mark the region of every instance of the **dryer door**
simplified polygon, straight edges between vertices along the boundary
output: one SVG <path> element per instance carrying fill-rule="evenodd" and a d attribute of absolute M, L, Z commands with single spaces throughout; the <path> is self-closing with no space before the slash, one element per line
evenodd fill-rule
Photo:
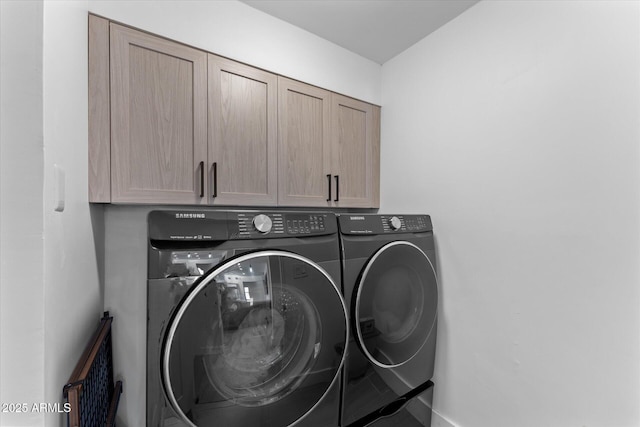
<path fill-rule="evenodd" d="M 382 368 L 392 368 L 397 367 L 411 360 L 422 348 L 433 330 L 437 317 L 438 295 L 437 277 L 431 262 L 425 253 L 412 243 L 400 241 L 387 244 L 379 249 L 369 260 L 360 275 L 356 289 L 356 297 L 353 301 L 352 319 L 358 345 L 371 362 Z"/>
<path fill-rule="evenodd" d="M 348 328 L 346 308 L 339 289 L 331 278 L 319 265 L 301 256 L 283 251 L 259 251 L 245 254 L 227 260 L 204 275 L 192 287 L 175 310 L 166 329 L 162 349 L 161 375 L 166 396 L 177 415 L 189 426 L 258 426 L 283 427 L 295 424 L 319 403 L 337 378 L 344 360 L 344 352 Z"/>

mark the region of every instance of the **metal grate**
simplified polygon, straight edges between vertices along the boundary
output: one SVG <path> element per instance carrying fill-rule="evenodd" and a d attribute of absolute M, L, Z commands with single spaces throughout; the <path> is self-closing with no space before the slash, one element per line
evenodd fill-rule
<path fill-rule="evenodd" d="M 63 394 L 70 405 L 70 411 L 68 415 L 68 427 L 96 427 L 100 426 L 115 427 L 115 416 L 122 388 L 122 382 L 118 381 L 114 386 L 113 377 L 112 344 L 111 335 L 111 326 L 113 319 L 108 312 L 105 312 L 100 324 L 79 360 L 68 382 L 63 389 Z"/>

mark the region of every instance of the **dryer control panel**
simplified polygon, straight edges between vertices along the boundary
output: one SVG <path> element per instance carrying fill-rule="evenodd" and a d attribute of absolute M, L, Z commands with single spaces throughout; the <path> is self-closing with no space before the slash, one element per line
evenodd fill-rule
<path fill-rule="evenodd" d="M 432 230 L 430 218 L 426 215 L 381 215 L 380 217 L 384 232 L 420 232 Z"/>
<path fill-rule="evenodd" d="M 432 223 L 429 215 L 357 215 L 345 214 L 339 216 L 339 223 L 342 234 L 357 235 L 369 234 L 373 235 L 403 233 L 415 233 L 432 231 Z"/>

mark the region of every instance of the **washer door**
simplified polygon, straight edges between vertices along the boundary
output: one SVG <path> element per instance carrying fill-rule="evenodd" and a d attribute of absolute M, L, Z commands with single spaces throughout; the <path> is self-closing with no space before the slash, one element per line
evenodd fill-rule
<path fill-rule="evenodd" d="M 353 314 L 354 328 L 357 334 L 357 343 L 370 361 L 382 368 L 392 368 L 397 367 L 411 360 L 422 348 L 431 334 L 437 318 L 438 290 L 436 273 L 431 262 L 424 252 L 412 243 L 400 241 L 387 244 L 379 249 L 369 260 L 361 273 L 356 289 L 356 297 L 353 301 Z"/>
<path fill-rule="evenodd" d="M 162 380 L 167 399 L 178 416 L 189 426 L 223 425 L 228 427 L 249 425 L 283 427 L 295 424 L 319 403 L 336 380 L 344 360 L 348 329 L 346 308 L 339 289 L 328 274 L 317 264 L 299 255 L 282 251 L 260 251 L 245 254 L 229 259 L 200 278 L 180 302 L 168 324 L 162 348 Z"/>

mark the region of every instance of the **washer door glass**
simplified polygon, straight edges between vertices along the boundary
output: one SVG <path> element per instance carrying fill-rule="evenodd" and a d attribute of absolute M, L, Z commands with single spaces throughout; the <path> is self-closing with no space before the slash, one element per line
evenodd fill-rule
<path fill-rule="evenodd" d="M 400 241 L 390 243 L 384 246 L 373 255 L 363 270 L 357 285 L 353 319 L 359 347 L 374 364 L 384 368 L 397 367 L 412 359 L 424 345 L 432 332 L 437 316 L 438 290 L 436 274 L 431 262 L 424 252 L 411 243 Z"/>
<path fill-rule="evenodd" d="M 187 293 L 172 315 L 164 337 L 162 356 L 162 379 L 167 398 L 177 415 L 188 425 L 197 426 L 220 425 L 229 426 L 265 425 L 265 418 L 277 419 L 267 425 L 284 426 L 295 423 L 317 405 L 337 378 L 343 361 L 348 328 L 345 306 L 339 289 L 328 274 L 319 266 L 306 258 L 285 251 L 261 251 L 242 255 L 228 260 L 200 278 Z"/>

